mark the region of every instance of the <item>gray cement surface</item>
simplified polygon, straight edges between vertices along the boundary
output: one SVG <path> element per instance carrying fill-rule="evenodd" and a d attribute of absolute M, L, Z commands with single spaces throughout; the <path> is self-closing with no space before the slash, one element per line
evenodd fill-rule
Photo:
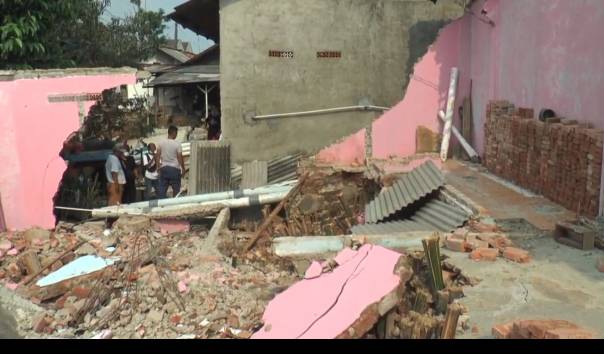
<path fill-rule="evenodd" d="M 12 339 L 21 338 L 17 332 L 16 327 L 17 325 L 15 320 L 11 314 L 0 306 L 0 339 Z"/>
<path fill-rule="evenodd" d="M 518 246 L 530 251 L 533 260 L 527 264 L 519 264 L 500 258 L 495 262 L 476 262 L 469 259 L 468 254 L 449 251 L 445 249 L 443 253 L 450 257 L 450 261 L 462 269 L 468 276 L 481 278 L 481 282 L 477 286 L 465 288 L 466 297 L 459 301 L 469 308 L 469 327 L 475 327 L 457 338 L 491 338 L 491 329 L 494 325 L 516 320 L 529 319 L 559 319 L 571 321 L 596 333 L 596 338 L 604 338 L 604 273 L 600 273 L 596 268 L 597 259 L 604 256 L 604 250 L 583 251 L 562 245 L 554 241 L 549 231 L 541 231 L 520 220 L 497 220 L 499 225 L 503 226 L 511 240 Z"/>

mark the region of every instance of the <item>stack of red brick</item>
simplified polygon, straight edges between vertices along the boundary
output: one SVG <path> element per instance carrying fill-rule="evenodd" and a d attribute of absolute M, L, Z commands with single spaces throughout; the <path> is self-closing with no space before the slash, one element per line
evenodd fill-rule
<path fill-rule="evenodd" d="M 536 192 L 572 210 L 588 216 L 596 216 L 598 212 L 604 134 L 602 130 L 592 128 L 589 124 L 582 124 L 564 119 L 559 123 L 549 122 L 542 122 L 535 118 L 533 109 L 517 108 L 508 101 L 493 101 L 488 104 L 485 126 L 485 165 L 488 170 L 523 187 Z"/>

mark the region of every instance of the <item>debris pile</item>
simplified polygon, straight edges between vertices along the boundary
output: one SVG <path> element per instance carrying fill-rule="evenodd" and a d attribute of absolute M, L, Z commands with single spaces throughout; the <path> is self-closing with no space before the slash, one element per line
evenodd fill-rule
<path fill-rule="evenodd" d="M 376 183 L 364 177 L 363 171 L 355 172 L 349 172 L 330 167 L 308 166 L 303 169 L 309 176 L 298 193 L 289 200 L 285 207 L 285 218 L 281 218 L 273 223 L 270 231 L 273 235 L 286 236 L 321 236 L 349 234 L 352 227 L 358 223 L 363 214 L 363 210 L 368 200 L 375 194 L 378 187 Z"/>
<path fill-rule="evenodd" d="M 182 229 L 168 230 L 161 224 L 142 217 L 124 217 L 116 221 L 110 236 L 104 236 L 103 223 L 88 223 L 76 226 L 63 223 L 53 232 L 38 230 L 2 235 L 3 255 L 0 260 L 0 274 L 5 287 L 15 289 L 21 296 L 41 305 L 45 310 L 28 323 L 20 323 L 20 330 L 30 336 L 45 336 L 67 338 L 75 337 L 126 338 L 220 338 L 229 337 L 246 338 L 261 325 L 260 318 L 266 304 L 277 293 L 294 281 L 294 274 L 277 262 L 260 264 L 244 260 L 235 268 L 218 251 L 208 256 L 207 232 L 194 230 L 183 234 Z M 32 259 L 38 259 L 41 265 L 53 264 L 39 275 L 44 277 L 36 281 L 31 276 L 40 269 Z M 78 271 L 70 273 L 68 267 L 77 264 Z M 86 260 L 92 256 L 97 262 L 96 267 Z"/>

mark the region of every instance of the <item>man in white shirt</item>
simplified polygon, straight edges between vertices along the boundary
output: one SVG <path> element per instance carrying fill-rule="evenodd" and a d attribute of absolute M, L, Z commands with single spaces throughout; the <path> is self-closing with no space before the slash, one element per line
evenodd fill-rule
<path fill-rule="evenodd" d="M 159 144 L 156 155 L 156 161 L 158 162 L 159 174 L 159 198 L 161 199 L 166 198 L 168 187 L 172 186 L 173 196 L 177 196 L 180 192 L 182 175 L 185 171 L 184 166 L 184 162 L 181 143 L 176 140 L 178 132 L 178 127 L 171 125 L 168 130 L 168 139 L 161 142 Z"/>
<path fill-rule="evenodd" d="M 115 144 L 113 148 L 112 154 L 109 155 L 106 161 L 105 170 L 107 181 L 108 205 L 117 205 L 121 203 L 123 193 L 126 182 L 125 174 L 121 162 L 124 158 L 124 152 L 122 146 L 119 144 Z"/>
<path fill-rule="evenodd" d="M 145 200 L 151 200 L 151 190 L 153 189 L 156 198 L 159 194 L 159 177 L 157 165 L 155 156 L 156 152 L 156 147 L 154 143 L 150 143 L 148 146 L 148 152 L 143 155 L 143 165 L 145 169 Z"/>

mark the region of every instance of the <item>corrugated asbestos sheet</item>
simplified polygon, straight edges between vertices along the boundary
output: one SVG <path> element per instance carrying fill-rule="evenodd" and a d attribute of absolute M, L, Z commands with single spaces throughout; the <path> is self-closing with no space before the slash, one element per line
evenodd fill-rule
<path fill-rule="evenodd" d="M 297 177 L 297 173 L 298 163 L 302 157 L 302 154 L 296 154 L 274 159 L 268 162 L 268 184 L 278 183 L 296 179 Z M 242 180 L 242 166 L 238 166 L 231 169 L 231 179 L 233 188 L 239 188 Z"/>
<path fill-rule="evenodd" d="M 428 160 L 417 168 L 401 177 L 390 187 L 384 188 L 376 198 L 366 206 L 365 213 L 366 223 L 376 223 L 399 211 L 415 202 L 444 185 L 444 176 L 438 168 L 432 161 Z"/>
<path fill-rule="evenodd" d="M 268 184 L 268 163 L 265 161 L 253 161 L 244 164 L 242 168 L 242 176 L 241 189 L 248 189 L 260 187 Z"/>
<path fill-rule="evenodd" d="M 432 231 L 451 232 L 465 223 L 471 216 L 461 209 L 441 201 L 435 199 L 428 202 L 413 215 L 408 219 L 400 221 L 372 224 L 358 225 L 352 228 L 352 233 L 356 235 L 377 235 L 417 231 Z"/>
<path fill-rule="evenodd" d="M 231 190 L 230 171 L 230 146 L 228 143 L 216 141 L 196 141 L 191 144 L 191 153 L 189 171 L 189 193 L 196 194 L 213 193 Z"/>

